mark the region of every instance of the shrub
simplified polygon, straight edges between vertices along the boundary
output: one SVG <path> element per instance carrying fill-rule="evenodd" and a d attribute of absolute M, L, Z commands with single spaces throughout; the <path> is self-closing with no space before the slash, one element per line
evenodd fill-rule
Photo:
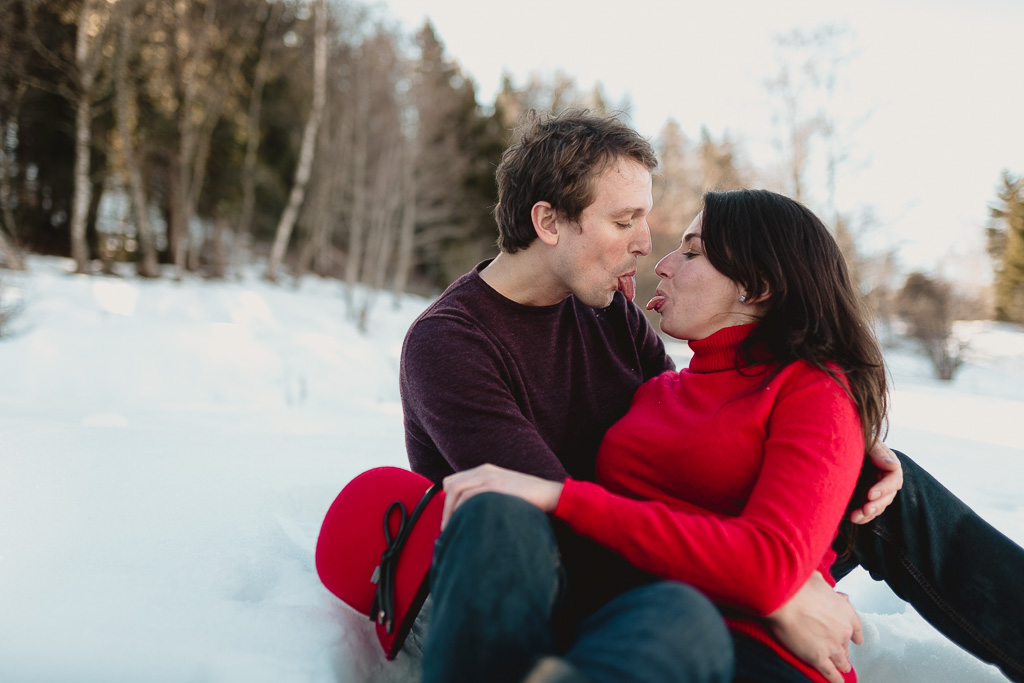
<path fill-rule="evenodd" d="M 963 362 L 963 353 L 967 345 L 954 337 L 952 327 L 954 316 L 955 300 L 951 285 L 947 282 L 916 272 L 911 273 L 897 296 L 897 313 L 908 326 L 908 333 L 919 345 L 931 362 L 937 378 L 950 381 Z"/>
<path fill-rule="evenodd" d="M 22 311 L 23 306 L 20 300 L 12 302 L 8 300 L 9 298 L 2 278 L 0 278 L 0 338 L 9 335 L 9 324 L 14 317 Z"/>

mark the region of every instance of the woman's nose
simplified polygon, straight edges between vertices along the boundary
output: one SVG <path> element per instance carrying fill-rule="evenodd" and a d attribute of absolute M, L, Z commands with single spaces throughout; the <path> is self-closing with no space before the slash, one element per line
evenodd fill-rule
<path fill-rule="evenodd" d="M 671 252 L 662 258 L 655 267 L 655 273 L 662 278 L 670 278 L 674 272 L 673 261 L 673 257 L 677 252 Z"/>

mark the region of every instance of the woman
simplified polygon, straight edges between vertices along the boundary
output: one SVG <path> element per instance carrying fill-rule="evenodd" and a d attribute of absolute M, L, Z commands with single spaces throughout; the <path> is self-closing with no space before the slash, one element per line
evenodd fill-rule
<path fill-rule="evenodd" d="M 757 620 L 739 614 L 767 615 L 780 606 L 817 570 L 826 576 L 836 554 L 830 548 L 857 481 L 866 446 L 879 436 L 887 405 L 883 358 L 836 243 L 820 220 L 799 203 L 769 191 L 746 190 L 706 195 L 704 209 L 684 233 L 680 248 L 663 258 L 655 270 L 662 280 L 648 308 L 659 312 L 663 332 L 689 341 L 694 354 L 687 371 L 666 373 L 641 386 L 627 414 L 607 432 L 597 458 L 597 484 L 570 480 L 560 484 L 487 465 L 446 478 L 445 520 L 464 500 L 486 490 L 518 495 L 623 556 L 645 572 L 694 585 L 721 606 L 735 635 L 738 679 L 774 681 L 826 680 L 775 642 Z"/>

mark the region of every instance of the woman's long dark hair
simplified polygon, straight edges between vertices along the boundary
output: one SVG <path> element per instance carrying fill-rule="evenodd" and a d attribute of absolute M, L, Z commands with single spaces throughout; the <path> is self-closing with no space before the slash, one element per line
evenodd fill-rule
<path fill-rule="evenodd" d="M 857 406 L 867 451 L 883 433 L 887 410 L 887 385 L 882 353 L 873 331 L 870 316 L 850 279 L 846 262 L 829 230 L 809 209 L 789 198 L 764 190 L 739 190 L 727 192 L 708 192 L 705 196 L 701 231 L 704 251 L 711 264 L 721 273 L 743 286 L 750 301 L 767 293 L 766 310 L 755 331 L 744 340 L 739 352 L 744 365 L 755 363 L 755 349 L 766 349 L 778 364 L 766 381 L 788 363 L 801 359 L 838 379 L 828 364 L 838 366 L 846 375 L 846 388 Z"/>

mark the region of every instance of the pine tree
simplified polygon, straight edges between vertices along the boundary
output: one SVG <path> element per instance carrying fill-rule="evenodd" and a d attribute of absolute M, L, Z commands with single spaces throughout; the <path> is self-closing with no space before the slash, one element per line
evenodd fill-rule
<path fill-rule="evenodd" d="M 418 264 L 423 274 L 436 283 L 449 282 L 471 265 L 485 256 L 494 240 L 493 223 L 486 216 L 486 210 L 494 201 L 493 197 L 481 196 L 480 188 L 487 192 L 487 183 L 480 180 L 480 175 L 488 161 L 481 162 L 482 149 L 490 153 L 491 145 L 482 144 L 481 131 L 497 133 L 489 124 L 482 127 L 473 81 L 463 75 L 457 63 L 446 58 L 443 44 L 428 21 L 416 36 L 421 56 L 414 66 L 412 91 L 417 117 L 415 167 L 412 187 L 415 217 L 412 265 Z"/>
<path fill-rule="evenodd" d="M 999 203 L 990 209 L 992 224 L 988 229 L 988 247 L 995 266 L 996 319 L 1024 324 L 1024 176 L 1015 177 L 1005 170 L 1002 177 L 1002 186 L 997 195 Z"/>

